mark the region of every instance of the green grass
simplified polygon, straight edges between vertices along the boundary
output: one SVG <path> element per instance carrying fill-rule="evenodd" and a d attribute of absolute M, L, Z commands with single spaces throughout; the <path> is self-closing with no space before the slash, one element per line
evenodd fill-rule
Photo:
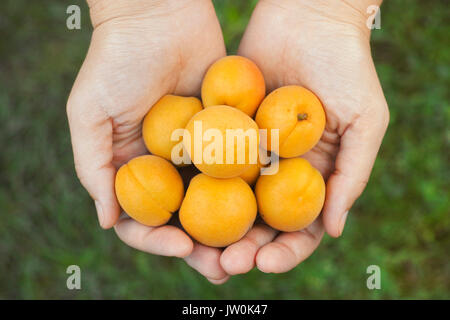
<path fill-rule="evenodd" d="M 382 30 L 374 30 L 372 38 L 374 58 L 391 112 L 391 122 L 369 185 L 351 213 L 343 237 L 337 240 L 326 237 L 319 248 L 307 261 L 288 273 L 277 275 L 267 275 L 255 270 L 246 275 L 236 276 L 223 286 L 214 286 L 188 267 L 182 260 L 148 255 L 129 248 L 116 237 L 113 231 L 103 231 L 99 228 L 93 204 L 77 180 L 74 171 L 68 127 L 65 114 L 65 103 L 72 84 L 88 47 L 91 29 L 86 5 L 81 1 L 83 26 L 81 31 L 68 31 L 65 27 L 65 8 L 74 1 L 32 1 L 19 0 L 3 2 L 0 17 L 0 264 L 0 298 L 29 298 L 33 299 L 82 298 L 168 299 L 185 298 L 213 299 L 220 298 L 280 299 L 343 298 L 377 299 L 382 298 L 450 298 L 450 274 L 449 159 L 448 154 L 450 138 L 449 74 L 450 56 L 448 6 L 445 1 L 396 0 L 386 2 L 382 9 Z M 221 1 L 215 1 L 230 54 L 235 52 L 255 1 Z M 82 291 L 66 290 L 66 266 L 76 264 L 82 268 Z M 372 264 L 380 265 L 382 272 L 382 289 L 371 291 L 366 288 L 366 267 Z"/>

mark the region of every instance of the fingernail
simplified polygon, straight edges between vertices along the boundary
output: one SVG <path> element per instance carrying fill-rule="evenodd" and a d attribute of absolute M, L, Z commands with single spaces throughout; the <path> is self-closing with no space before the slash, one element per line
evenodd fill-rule
<path fill-rule="evenodd" d="M 340 231 L 339 236 L 341 236 L 343 232 L 345 226 L 346 220 L 348 213 L 348 211 L 346 211 L 342 216 L 340 220 Z"/>
<path fill-rule="evenodd" d="M 104 217 L 103 209 L 99 201 L 95 200 L 95 205 L 98 216 L 99 223 L 101 227 L 103 227 L 103 223 Z"/>

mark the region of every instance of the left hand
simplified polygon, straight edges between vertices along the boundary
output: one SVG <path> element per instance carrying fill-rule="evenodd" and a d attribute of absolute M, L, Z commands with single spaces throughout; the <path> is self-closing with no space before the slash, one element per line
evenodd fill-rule
<path fill-rule="evenodd" d="M 67 111 L 73 147 L 75 167 L 80 181 L 95 201 L 101 227 L 106 229 L 113 227 L 121 240 L 129 246 L 153 254 L 185 258 L 190 265 L 212 281 L 226 279 L 227 275 L 219 265 L 220 250 L 195 244 L 182 229 L 169 225 L 150 227 L 143 225 L 132 219 L 119 219 L 120 207 L 115 195 L 114 184 L 116 169 L 134 157 L 147 153 L 141 134 L 142 120 L 152 106 L 163 96 L 169 93 L 187 96 L 200 95 L 201 78 L 212 63 L 226 54 L 221 29 L 211 0 L 180 1 L 176 0 L 133 0 L 88 0 L 94 29 L 88 53 L 71 92 L 67 105 Z"/>

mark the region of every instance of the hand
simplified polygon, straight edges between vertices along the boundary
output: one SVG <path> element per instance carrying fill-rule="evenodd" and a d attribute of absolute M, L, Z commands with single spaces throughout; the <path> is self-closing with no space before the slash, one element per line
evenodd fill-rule
<path fill-rule="evenodd" d="M 321 172 L 327 181 L 326 200 L 321 217 L 305 230 L 277 235 L 276 231 L 263 224 L 258 224 L 241 240 L 225 249 L 221 257 L 221 265 L 228 274 L 248 273 L 255 265 L 263 272 L 285 272 L 293 268 L 309 256 L 319 244 L 325 229 L 330 236 L 339 237 L 343 230 L 347 213 L 365 187 L 389 120 L 387 105 L 372 61 L 369 42 L 371 32 L 366 26 L 367 19 L 365 1 L 343 1 L 261 0 L 256 7 L 239 48 L 239 54 L 251 59 L 262 69 L 269 91 L 282 86 L 295 84 L 307 87 L 320 97 L 326 111 L 327 121 L 325 132 L 316 147 L 304 156 Z"/>
<path fill-rule="evenodd" d="M 201 81 L 206 70 L 214 61 L 225 55 L 224 41 L 211 0 L 192 0 L 188 1 L 168 0 L 131 0 L 90 0 L 89 2 L 94 29 L 88 53 L 76 80 L 69 98 L 67 107 L 76 171 L 81 182 L 95 201 L 100 224 L 104 228 L 115 226 L 115 231 L 124 242 L 133 247 L 154 254 L 182 257 L 188 256 L 187 261 L 210 279 L 221 279 L 225 277 L 224 272 L 218 265 L 218 253 L 216 249 L 195 245 L 181 229 L 169 225 L 156 228 L 146 227 L 129 218 L 118 221 L 120 208 L 115 196 L 114 187 L 115 172 L 118 167 L 132 158 L 147 153 L 141 135 L 141 122 L 151 106 L 167 93 L 189 96 L 199 95 Z M 208 268 L 212 261 L 217 261 L 214 268 Z"/>

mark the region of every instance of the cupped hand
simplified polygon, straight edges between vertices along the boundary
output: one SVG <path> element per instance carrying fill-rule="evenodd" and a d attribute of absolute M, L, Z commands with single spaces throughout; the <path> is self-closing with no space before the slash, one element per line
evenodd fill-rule
<path fill-rule="evenodd" d="M 187 262 L 212 281 L 224 279 L 226 275 L 219 263 L 220 251 L 194 243 L 181 229 L 169 225 L 156 228 L 147 227 L 127 218 L 119 220 L 120 208 L 114 192 L 114 181 L 117 168 L 132 158 L 146 153 L 141 133 L 141 122 L 151 106 L 164 95 L 170 93 L 187 96 L 198 96 L 203 75 L 209 66 L 216 60 L 225 55 L 224 40 L 211 0 L 193 0 L 187 1 L 169 0 L 165 1 L 153 0 L 140 1 L 136 0 L 89 0 L 94 29 L 88 53 L 75 82 L 67 104 L 67 109 L 76 169 L 78 177 L 95 202 L 100 224 L 103 228 L 115 227 L 116 234 L 128 245 L 150 253 L 169 256 L 186 257 Z"/>
<path fill-rule="evenodd" d="M 314 223 L 304 230 L 288 233 L 279 233 L 263 224 L 258 224 L 241 240 L 225 249 L 220 259 L 222 267 L 229 274 L 248 273 L 255 265 L 263 272 L 285 272 L 293 268 L 309 256 L 320 243 L 325 230 L 333 237 L 339 237 L 343 230 L 347 213 L 366 185 L 389 120 L 388 108 L 372 60 L 369 41 L 370 31 L 365 24 L 367 19 L 365 1 L 343 1 L 261 0 L 256 7 L 242 41 L 238 53 L 251 59 L 262 69 L 269 91 L 285 85 L 301 85 L 311 90 L 321 99 L 326 112 L 327 124 L 320 142 L 304 156 L 320 171 L 327 181 L 327 193 L 322 215 Z"/>

